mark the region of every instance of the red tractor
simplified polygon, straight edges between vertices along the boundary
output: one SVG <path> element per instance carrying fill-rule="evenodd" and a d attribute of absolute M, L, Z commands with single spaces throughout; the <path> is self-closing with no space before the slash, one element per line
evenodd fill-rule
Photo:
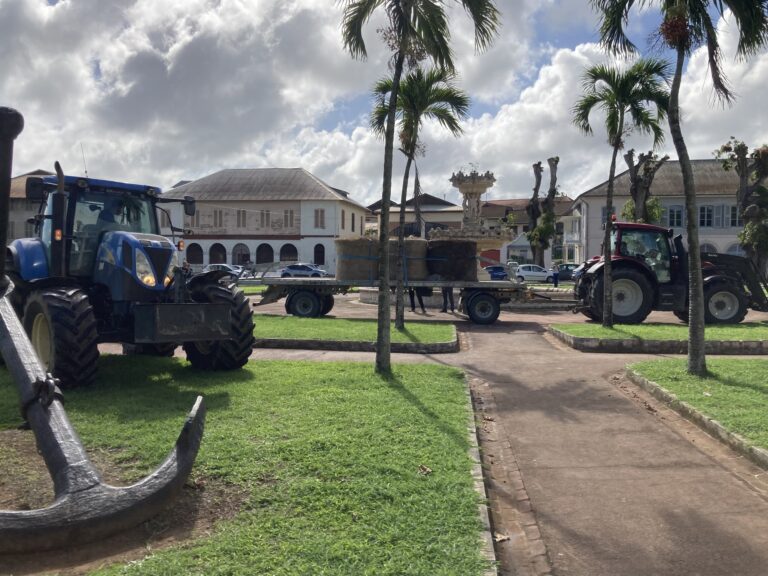
<path fill-rule="evenodd" d="M 645 224 L 613 222 L 611 240 L 613 291 L 613 322 L 624 324 L 642 323 L 652 310 L 671 311 L 681 320 L 688 321 L 688 263 L 686 250 L 680 234 L 672 239 L 673 230 Z M 728 324 L 742 322 L 749 308 L 768 312 L 768 286 L 751 261 L 743 257 L 714 253 L 702 253 L 702 270 L 704 282 L 705 322 L 709 324 Z M 583 271 L 576 281 L 574 294 L 580 305 L 577 309 L 591 319 L 602 320 L 604 275 L 604 261 L 602 257 L 596 257 L 582 265 Z"/>

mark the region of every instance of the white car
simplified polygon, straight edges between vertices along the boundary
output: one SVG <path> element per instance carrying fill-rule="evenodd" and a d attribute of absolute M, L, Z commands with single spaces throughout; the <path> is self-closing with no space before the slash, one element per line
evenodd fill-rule
<path fill-rule="evenodd" d="M 549 271 L 542 267 L 534 264 L 522 264 L 517 267 L 516 274 L 517 280 L 521 282 L 542 282 L 549 283 L 553 282 L 553 276 L 551 271 Z"/>
<path fill-rule="evenodd" d="M 276 271 L 280 277 L 286 278 L 291 277 L 327 277 L 331 276 L 328 272 L 319 268 L 315 264 L 301 263 L 294 264 L 291 264 Z"/>

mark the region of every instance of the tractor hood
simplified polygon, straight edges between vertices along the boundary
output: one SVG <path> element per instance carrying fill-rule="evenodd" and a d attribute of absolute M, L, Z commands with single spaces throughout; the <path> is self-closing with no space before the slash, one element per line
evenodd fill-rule
<path fill-rule="evenodd" d="M 120 291 L 119 286 L 125 284 L 129 277 L 135 285 L 134 289 L 138 287 L 146 290 L 163 291 L 170 283 L 173 276 L 173 268 L 178 265 L 178 253 L 175 246 L 166 238 L 158 235 L 133 233 L 124 231 L 108 231 L 103 235 L 97 255 L 94 278 L 96 282 L 104 284 Z"/>

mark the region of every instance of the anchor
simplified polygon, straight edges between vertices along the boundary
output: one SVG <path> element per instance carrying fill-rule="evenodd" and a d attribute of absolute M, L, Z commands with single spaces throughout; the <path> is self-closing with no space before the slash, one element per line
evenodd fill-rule
<path fill-rule="evenodd" d="M 0 351 L 17 388 L 23 415 L 35 435 L 37 446 L 53 481 L 55 500 L 50 506 L 38 510 L 0 511 L 0 553 L 23 553 L 73 545 L 90 541 L 130 528 L 154 516 L 180 491 L 192 469 L 202 438 L 206 411 L 203 398 L 198 396 L 184 424 L 174 447 L 161 465 L 143 480 L 127 487 L 116 487 L 105 484 L 88 458 L 84 448 L 66 413 L 56 379 L 46 372 L 8 298 L 14 287 L 5 273 L 13 142 L 23 129 L 23 116 L 14 109 L 0 107 Z"/>

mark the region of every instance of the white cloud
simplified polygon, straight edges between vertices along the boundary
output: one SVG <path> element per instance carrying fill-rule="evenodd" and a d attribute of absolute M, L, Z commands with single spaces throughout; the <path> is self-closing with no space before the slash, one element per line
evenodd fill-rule
<path fill-rule="evenodd" d="M 365 204 L 380 198 L 384 144 L 367 131 L 367 94 L 374 81 L 387 73 L 388 53 L 375 32 L 383 23 L 381 14 L 364 29 L 370 58 L 364 62 L 354 61 L 341 47 L 339 4 L 323 0 L 64 0 L 50 7 L 45 0 L 0 0 L 0 105 L 16 107 L 25 115 L 26 128 L 16 143 L 14 173 L 50 167 L 59 159 L 69 173 L 82 173 L 82 144 L 91 176 L 169 186 L 179 180 L 199 177 L 227 167 L 301 166 Z M 531 164 L 559 154 L 561 190 L 573 196 L 605 179 L 611 154 L 596 116 L 596 136 L 584 137 L 570 123 L 571 108 L 580 94 L 579 80 L 585 66 L 606 58 L 597 45 L 569 40 L 586 37 L 596 27 L 587 0 L 504 0 L 502 33 L 488 53 L 475 56 L 470 20 L 460 7 L 451 9 L 452 33 L 461 85 L 487 113 L 467 121 L 464 136 L 457 140 L 438 126 L 427 123 L 422 136 L 428 153 L 417 161 L 426 193 L 457 198 L 448 180 L 452 172 L 474 168 L 493 171 L 498 178 L 491 197 L 527 197 L 533 184 Z M 747 63 L 733 61 L 734 33 L 723 28 L 724 66 L 739 98 L 732 108 L 712 107 L 705 60 L 699 51 L 691 60 L 683 85 L 684 132 L 692 157 L 707 157 L 732 134 L 756 145 L 768 141 L 768 129 L 760 108 L 768 58 L 764 52 Z M 397 153 L 392 197 L 399 197 L 403 162 Z M 633 138 L 628 145 L 647 150 L 648 141 Z"/>

